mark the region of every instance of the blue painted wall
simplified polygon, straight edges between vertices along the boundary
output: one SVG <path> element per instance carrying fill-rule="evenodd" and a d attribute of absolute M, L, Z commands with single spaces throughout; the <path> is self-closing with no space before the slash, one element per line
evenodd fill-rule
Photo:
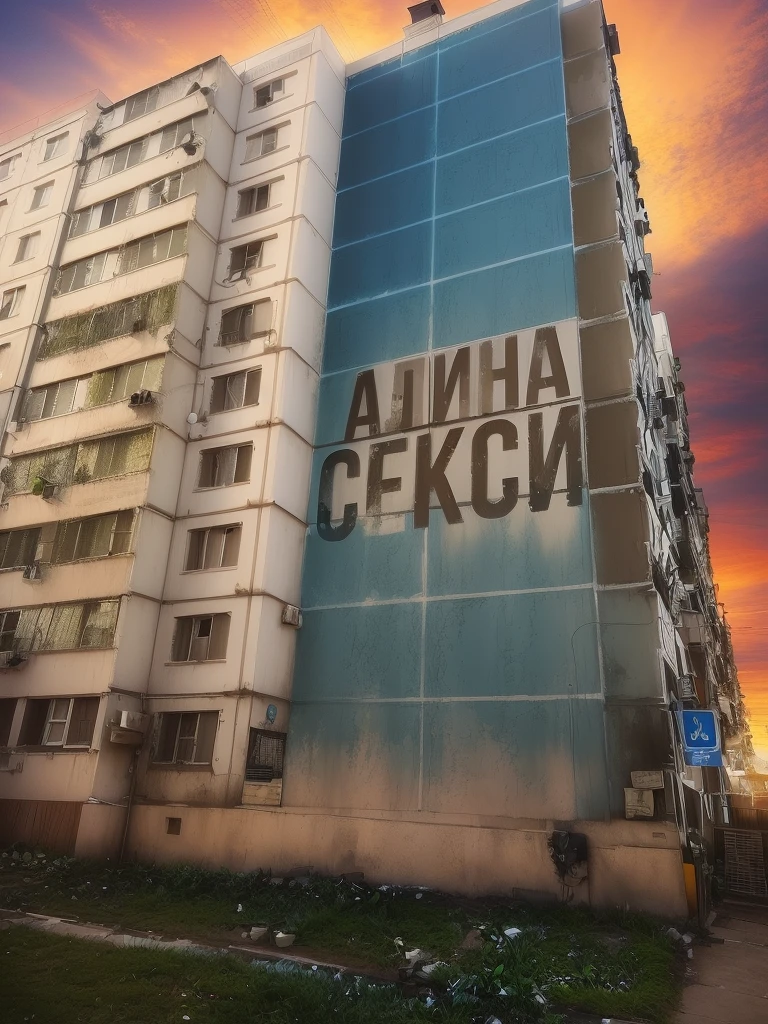
<path fill-rule="evenodd" d="M 357 372 L 372 365 L 577 316 L 559 11 L 556 0 L 533 1 L 348 79 L 312 492 L 303 584 L 304 625 L 299 634 L 283 802 L 290 805 L 559 818 L 604 816 L 606 804 L 603 715 L 594 626 L 595 612 L 588 504 L 567 508 L 564 495 L 555 495 L 549 512 L 531 513 L 524 499 L 506 519 L 481 520 L 468 509 L 464 524 L 449 525 L 440 509 L 433 509 L 428 529 L 414 529 L 410 512 L 393 524 L 362 518 L 346 540 L 330 544 L 316 534 L 319 465 L 341 443 Z"/>

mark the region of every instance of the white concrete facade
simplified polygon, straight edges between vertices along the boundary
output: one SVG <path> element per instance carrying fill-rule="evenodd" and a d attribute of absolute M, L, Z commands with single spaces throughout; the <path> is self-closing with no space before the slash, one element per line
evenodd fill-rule
<path fill-rule="evenodd" d="M 298 603 L 344 96 L 344 64 L 323 29 L 318 29 L 231 68 L 221 57 L 112 106 L 104 99 L 0 148 L 0 292 L 7 309 L 0 321 L 0 414 L 4 423 L 0 520 L 0 678 L 0 768 L 0 799 L 18 813 L 51 800 L 88 809 L 70 839 L 82 851 L 98 836 L 98 852 L 118 851 L 130 800 L 192 800 L 211 805 L 279 802 L 279 784 L 244 784 L 251 726 L 265 726 L 281 737 L 288 725 L 295 627 L 283 621 Z"/>

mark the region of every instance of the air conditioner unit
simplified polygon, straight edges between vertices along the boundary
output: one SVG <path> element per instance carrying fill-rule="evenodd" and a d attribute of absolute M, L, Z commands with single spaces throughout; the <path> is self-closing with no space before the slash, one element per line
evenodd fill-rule
<path fill-rule="evenodd" d="M 0 771 L 7 772 L 22 772 L 25 758 L 25 753 L 8 752 L 0 753 Z"/>
<path fill-rule="evenodd" d="M 58 485 L 51 483 L 45 483 L 42 488 L 41 495 L 42 498 L 48 501 L 52 501 L 57 498 L 59 491 Z"/>
<path fill-rule="evenodd" d="M 283 624 L 289 625 L 300 629 L 303 620 L 301 611 L 299 607 L 291 605 L 285 605 L 282 612 L 282 616 L 281 620 Z"/>
<path fill-rule="evenodd" d="M 130 397 L 129 402 L 129 406 L 133 408 L 154 404 L 155 402 L 155 395 L 150 390 L 142 390 L 133 393 Z"/>
<path fill-rule="evenodd" d="M 24 580 L 29 581 L 41 582 L 43 577 L 42 567 L 39 561 L 36 561 L 25 566 L 22 575 Z"/>
<path fill-rule="evenodd" d="M 119 744 L 137 746 L 141 744 L 148 724 L 149 716 L 140 712 L 125 710 L 120 710 L 115 718 L 111 723 L 110 741 Z"/>
<path fill-rule="evenodd" d="M 18 667 L 26 662 L 26 655 L 15 649 L 10 651 L 0 652 L 0 669 L 9 669 Z"/>

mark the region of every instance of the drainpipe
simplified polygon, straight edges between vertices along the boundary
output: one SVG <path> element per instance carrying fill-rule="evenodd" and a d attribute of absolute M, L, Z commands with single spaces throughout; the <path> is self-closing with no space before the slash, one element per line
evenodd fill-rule
<path fill-rule="evenodd" d="M 132 758 L 130 769 L 131 775 L 131 780 L 126 811 L 125 821 L 119 853 L 118 858 L 118 864 L 121 864 L 123 861 L 134 797 L 138 768 L 139 754 L 141 747 L 137 747 L 134 751 Z"/>

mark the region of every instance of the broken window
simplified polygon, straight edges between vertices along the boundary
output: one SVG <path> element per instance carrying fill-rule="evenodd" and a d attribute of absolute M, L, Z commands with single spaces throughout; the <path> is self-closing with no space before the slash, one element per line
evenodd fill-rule
<path fill-rule="evenodd" d="M 270 104 L 284 95 L 284 79 L 279 78 L 265 85 L 259 86 L 254 88 L 254 99 L 255 109 L 260 109 Z"/>
<path fill-rule="evenodd" d="M 197 486 L 201 488 L 215 488 L 249 481 L 253 448 L 252 443 L 218 448 L 203 451 L 201 455 Z"/>
<path fill-rule="evenodd" d="M 48 182 L 35 188 L 33 194 L 32 202 L 30 207 L 30 211 L 41 209 L 49 204 L 53 189 L 54 182 Z"/>
<path fill-rule="evenodd" d="M 189 531 L 188 536 L 188 547 L 184 571 L 189 572 L 235 566 L 238 558 L 242 529 L 239 523 Z"/>
<path fill-rule="evenodd" d="M 251 728 L 249 735 L 249 743 L 245 777 L 247 782 L 268 782 L 282 777 L 286 738 L 286 734 Z"/>
<path fill-rule="evenodd" d="M 262 301 L 241 306 L 225 311 L 222 318 L 218 344 L 224 346 L 245 342 L 258 335 L 267 333 L 271 330 L 272 318 L 272 300 L 260 300 Z"/>
<path fill-rule="evenodd" d="M 17 702 L 17 698 L 0 698 L 0 747 L 6 747 L 9 742 L 11 729 Z"/>
<path fill-rule="evenodd" d="M 169 712 L 158 714 L 158 737 L 154 753 L 153 764 L 188 764 L 211 765 L 219 715 L 218 711 L 210 712 Z"/>
<path fill-rule="evenodd" d="M 241 191 L 238 194 L 238 204 L 236 216 L 239 218 L 250 215 L 268 208 L 269 206 L 271 182 L 267 184 L 251 187 Z"/>
<path fill-rule="evenodd" d="M 20 286 L 5 291 L 2 295 L 2 300 L 0 303 L 0 320 L 7 319 L 18 312 L 19 306 L 23 295 L 25 291 L 26 286 Z"/>
<path fill-rule="evenodd" d="M 233 279 L 244 276 L 249 270 L 256 269 L 261 265 L 264 242 L 260 239 L 231 249 L 231 258 L 228 278 Z"/>
<path fill-rule="evenodd" d="M 211 398 L 210 413 L 216 413 L 258 404 L 261 378 L 261 367 L 250 370 L 214 377 Z"/>
<path fill-rule="evenodd" d="M 248 137 L 246 140 L 246 146 L 244 160 L 246 162 L 275 151 L 277 147 L 279 129 L 275 127 L 263 131 Z"/>
<path fill-rule="evenodd" d="M 0 569 L 21 568 L 34 562 L 40 536 L 40 528 L 32 528 L 0 532 Z"/>
<path fill-rule="evenodd" d="M 225 659 L 230 622 L 229 613 L 209 615 L 180 617 L 176 619 L 172 645 L 171 660 L 175 662 L 199 662 Z"/>
<path fill-rule="evenodd" d="M 39 248 L 40 232 L 35 232 L 20 237 L 14 263 L 18 263 L 32 258 L 36 255 Z"/>

